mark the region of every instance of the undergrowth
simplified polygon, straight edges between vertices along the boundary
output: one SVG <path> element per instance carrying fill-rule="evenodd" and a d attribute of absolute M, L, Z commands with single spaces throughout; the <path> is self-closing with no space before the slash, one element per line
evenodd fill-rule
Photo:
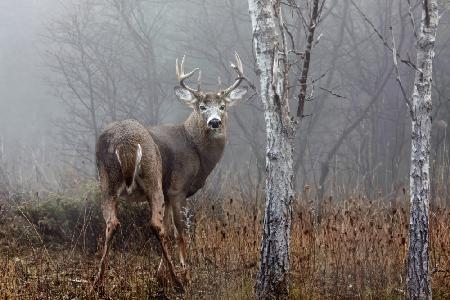
<path fill-rule="evenodd" d="M 76 298 L 147 299 L 166 297 L 172 299 L 183 297 L 190 299 L 250 299 L 254 297 L 254 285 L 259 252 L 262 207 L 230 191 L 230 198 L 218 199 L 213 206 L 200 195 L 189 214 L 189 258 L 191 265 L 191 282 L 184 296 L 175 294 L 170 287 L 160 287 L 154 277 L 159 261 L 159 249 L 148 225 L 149 210 L 147 204 L 120 202 L 119 217 L 122 224 L 115 238 L 105 294 L 89 294 L 89 289 L 100 258 L 104 227 L 97 188 L 91 184 L 78 196 L 50 195 L 45 199 L 29 199 L 11 207 L 0 219 L 0 297 L 7 299 L 72 299 Z M 298 198 L 294 206 L 291 246 L 291 299 L 304 299 L 360 298 L 365 299 L 404 299 L 404 294 L 409 209 L 405 199 L 390 203 L 358 197 L 340 201 L 328 200 L 324 205 L 321 224 L 314 224 L 310 205 Z M 430 248 L 434 299 L 450 299 L 450 208 L 434 207 L 431 216 L 431 243 Z"/>

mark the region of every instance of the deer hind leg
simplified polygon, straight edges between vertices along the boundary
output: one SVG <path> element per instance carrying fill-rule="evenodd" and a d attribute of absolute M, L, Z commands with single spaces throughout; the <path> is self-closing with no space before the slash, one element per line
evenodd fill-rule
<path fill-rule="evenodd" d="M 114 234 L 119 224 L 119 220 L 117 218 L 117 196 L 109 196 L 102 204 L 102 208 L 103 216 L 106 222 L 105 240 L 102 258 L 101 258 L 99 270 L 94 282 L 94 288 L 102 284 L 105 273 L 108 266 L 109 258 L 109 251 L 111 246 L 111 242 Z"/>
<path fill-rule="evenodd" d="M 165 206 L 164 197 L 162 191 L 155 192 L 149 197 L 151 209 L 151 226 L 154 231 L 159 242 L 162 250 L 163 256 L 165 259 L 172 277 L 176 285 L 177 289 L 184 291 L 183 286 L 181 282 L 176 274 L 174 265 L 169 250 L 169 242 L 166 227 L 165 229 L 163 218 L 164 218 Z"/>
<path fill-rule="evenodd" d="M 189 279 L 187 257 L 187 244 L 186 225 L 185 221 L 186 217 L 185 215 L 186 203 L 186 197 L 182 195 L 172 198 L 171 202 L 173 206 L 173 219 L 177 234 L 176 240 L 180 258 L 180 262 L 182 266 L 184 274 L 185 279 L 187 280 Z"/>
<path fill-rule="evenodd" d="M 172 227 L 172 210 L 170 205 L 171 204 L 166 202 L 165 205 L 165 209 L 163 219 L 163 225 L 166 231 L 167 236 L 171 239 L 173 235 L 172 232 L 173 232 Z M 167 267 L 166 260 L 163 255 L 160 261 L 158 268 L 157 274 L 158 278 L 162 280 L 165 279 L 166 271 Z"/>

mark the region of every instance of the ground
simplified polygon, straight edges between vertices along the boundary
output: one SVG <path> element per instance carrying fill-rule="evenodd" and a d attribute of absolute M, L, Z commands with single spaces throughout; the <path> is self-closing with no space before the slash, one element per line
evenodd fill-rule
<path fill-rule="evenodd" d="M 57 208 L 48 204 L 32 204 L 15 210 L 12 216 L 4 217 L 0 225 L 0 297 L 6 299 L 178 299 L 252 299 L 258 260 L 262 207 L 242 200 L 222 199 L 215 206 L 202 205 L 193 209 L 189 230 L 190 242 L 191 282 L 184 295 L 177 294 L 170 285 L 162 287 L 154 277 L 159 261 L 159 249 L 145 222 L 132 222 L 128 224 L 126 220 L 135 218 L 145 209 L 141 206 L 133 207 L 138 212 L 125 212 L 121 217 L 122 227 L 115 238 L 105 292 L 90 294 L 89 289 L 100 259 L 103 226 L 98 210 L 85 199 L 81 208 L 76 208 L 72 199 L 67 203 L 59 198 Z M 305 201 L 297 199 L 294 210 L 291 248 L 290 299 L 329 299 L 336 298 L 355 299 L 403 299 L 405 287 L 405 261 L 407 248 L 408 212 L 407 201 L 400 199 L 393 203 L 356 197 L 343 201 L 330 200 L 326 202 L 321 224 L 315 226 L 312 220 L 312 211 L 304 205 Z M 450 299 L 450 209 L 433 207 L 431 222 L 431 259 L 434 299 Z M 75 221 L 62 223 L 68 215 L 72 216 Z M 58 211 L 54 216 L 46 210 Z"/>

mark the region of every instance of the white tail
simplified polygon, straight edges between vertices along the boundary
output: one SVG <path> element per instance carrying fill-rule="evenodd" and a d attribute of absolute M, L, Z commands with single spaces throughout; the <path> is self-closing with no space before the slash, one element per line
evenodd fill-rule
<path fill-rule="evenodd" d="M 135 179 L 140 170 L 142 155 L 142 148 L 140 144 L 137 144 L 136 159 L 135 163 L 135 167 L 133 175 L 133 180 L 131 186 L 127 186 L 127 193 L 130 194 L 132 193 L 134 186 L 135 188 L 136 182 L 135 184 Z"/>
<path fill-rule="evenodd" d="M 142 148 L 140 144 L 138 142 L 137 146 L 134 164 L 133 173 L 131 182 L 124 184 L 126 188 L 128 194 L 131 194 L 136 185 L 136 176 L 139 174 L 141 166 L 142 152 Z M 120 153 L 119 148 L 118 147 L 115 151 L 116 156 L 121 167 L 122 169 L 124 166 L 121 158 L 121 154 L 124 155 L 124 153 Z M 124 152 L 123 148 L 121 151 Z M 125 161 L 126 163 L 126 159 L 125 157 Z"/>

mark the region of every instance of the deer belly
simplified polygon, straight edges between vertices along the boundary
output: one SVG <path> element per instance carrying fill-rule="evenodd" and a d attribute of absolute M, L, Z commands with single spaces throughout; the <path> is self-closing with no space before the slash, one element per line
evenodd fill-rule
<path fill-rule="evenodd" d="M 205 180 L 200 180 L 202 181 L 199 181 L 192 183 L 187 194 L 187 197 L 189 197 L 193 195 L 200 189 L 204 186 L 205 182 Z"/>

